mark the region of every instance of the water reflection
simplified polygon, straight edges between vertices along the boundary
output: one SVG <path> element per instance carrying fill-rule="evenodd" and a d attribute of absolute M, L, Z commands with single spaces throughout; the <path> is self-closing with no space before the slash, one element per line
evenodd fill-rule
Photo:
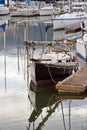
<path fill-rule="evenodd" d="M 0 30 L 0 130 L 29 130 L 36 129 L 40 130 L 41 129 L 46 130 L 50 129 L 51 130 L 55 129 L 56 130 L 69 130 L 76 130 L 74 129 L 81 130 L 86 130 L 87 128 L 87 96 L 86 98 L 87 92 L 83 95 L 60 95 L 55 91 L 53 87 L 49 86 L 42 87 L 35 86 L 31 81 L 31 84 L 27 83 L 30 78 L 28 74 L 26 62 L 27 62 L 26 57 L 26 53 L 24 44 L 25 34 L 26 27 L 24 22 L 20 23 L 18 19 L 18 22 L 10 24 L 11 23 L 7 24 L 7 20 L 6 23 L 5 30 Z M 51 40 L 53 37 L 52 27 L 49 25 L 47 28 L 47 23 L 39 23 L 31 24 L 31 26 L 29 20 L 28 22 L 28 32 L 29 30 L 28 38 L 34 40 Z M 86 62 L 81 61 L 81 66 L 85 66 Z M 45 32 L 45 31 L 47 30 L 47 36 Z M 38 31 L 37 36 L 36 35 L 36 31 L 37 33 Z M 42 30 L 42 35 L 41 33 Z"/>
<path fill-rule="evenodd" d="M 5 21 L 4 31 L 1 27 L 0 34 L 0 86 L 1 84 L 0 91 L 0 129 L 5 130 L 17 130 L 21 129 L 22 130 L 26 130 L 28 125 L 29 109 L 29 104 L 27 87 L 26 76 L 27 78 L 26 67 L 26 53 L 24 47 L 25 47 L 24 44 L 25 26 L 26 28 L 25 23 L 19 23 L 7 24 Z M 39 37 L 37 38 L 41 39 L 39 30 L 38 30 L 38 27 L 37 30 L 39 33 L 37 33 Z M 32 29 L 31 29 L 30 33 L 32 34 L 30 38 L 32 39 L 35 34 L 31 33 Z M 44 35 L 44 39 L 45 38 L 49 39 L 49 34 L 45 37 L 45 33 Z M 30 25 L 29 24 L 28 30 L 30 29 Z M 42 26 L 45 27 L 45 26 L 46 25 Z M 32 26 L 31 28 L 33 28 Z M 35 27 L 36 29 L 36 26 Z"/>
<path fill-rule="evenodd" d="M 6 24 L 8 23 L 4 23 L 0 31 L 0 87 L 1 85 L 0 90 L 0 129 L 5 130 L 12 130 L 24 129 L 26 130 L 26 128 L 28 121 L 27 122 L 28 116 L 28 111 L 25 107 L 25 106 L 28 107 L 28 103 L 27 92 L 26 80 L 24 80 L 24 76 L 23 72 L 24 68 L 23 64 L 24 62 L 24 51 L 23 49 L 24 45 L 22 45 L 23 41 L 19 43 L 18 38 L 17 40 L 14 31 L 16 28 L 16 26 L 10 26 Z M 18 61 L 20 66 L 18 70 Z M 19 32 L 19 30 L 21 28 L 17 28 Z M 18 52 L 19 54 L 19 59 L 18 56 Z M 22 37 L 18 35 L 20 34 L 17 35 L 20 37 Z M 22 41 L 22 38 L 21 39 Z"/>
<path fill-rule="evenodd" d="M 30 88 L 28 98 L 29 96 L 29 100 L 34 109 L 33 110 L 29 118 L 29 129 L 32 129 L 30 128 L 32 124 L 33 125 L 33 129 L 38 130 L 42 128 L 45 124 L 46 122 L 55 111 L 56 108 L 58 107 L 59 101 L 57 101 L 57 99 L 55 97 L 56 91 L 55 93 L 54 89 L 45 86 L 45 88 L 41 87 L 43 88 L 38 88 L 38 86 L 34 86 L 33 82 L 31 80 L 30 84 Z M 38 121 L 38 119 L 41 115 L 42 117 L 42 118 L 39 123 L 37 127 L 35 125 L 37 119 Z M 37 90 L 33 89 L 36 87 L 37 87 Z M 44 112 L 44 116 L 43 114 Z"/>
<path fill-rule="evenodd" d="M 53 128 L 57 129 L 66 130 L 75 130 L 73 129 L 81 130 L 82 128 L 86 128 L 86 124 L 85 123 L 87 119 L 86 113 L 85 111 L 87 108 L 86 102 L 87 100 L 86 95 L 87 97 L 87 92 L 83 93 L 85 94 L 79 95 L 63 94 L 59 94 L 51 88 L 50 89 L 46 89 L 50 87 L 44 88 L 39 88 L 37 85 L 38 89 L 36 90 L 33 88 L 35 87 L 34 85 L 31 81 L 30 84 L 29 95 L 28 95 L 30 103 L 33 108 L 30 115 L 28 120 L 29 122 L 29 126 L 28 130 L 37 130 L 46 129 L 50 129 L 52 130 Z"/>

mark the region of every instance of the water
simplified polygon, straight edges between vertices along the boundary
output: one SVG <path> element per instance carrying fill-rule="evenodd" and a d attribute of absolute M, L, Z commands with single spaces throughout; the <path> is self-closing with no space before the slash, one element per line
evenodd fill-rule
<path fill-rule="evenodd" d="M 86 130 L 87 128 L 87 100 L 86 96 L 87 94 L 75 96 L 73 95 L 60 95 L 52 88 L 48 86 L 44 88 L 37 88 L 37 92 L 34 88 L 33 84 L 29 84 L 30 77 L 28 74 L 27 62 L 26 51 L 24 44 L 24 40 L 28 38 L 28 39 L 33 40 L 52 40 L 56 38 L 57 40 L 57 36 L 58 34 L 59 38 L 65 36 L 64 31 L 62 32 L 54 32 L 50 23 L 48 27 L 46 23 L 38 22 L 37 18 L 34 18 L 35 22 L 27 18 L 27 21 L 31 21 L 26 23 L 26 19 L 20 18 L 15 18 L 8 21 L 7 20 L 4 30 L 1 27 L 0 32 L 0 130 L 49 130 L 47 129 L 54 130 L 52 129 L 59 130 Z M 87 63 L 81 60 L 80 64 L 85 67 L 86 64 Z M 25 37 L 26 32 L 26 27 L 28 27 L 28 35 L 29 36 Z M 16 21 L 18 22 L 13 22 Z"/>

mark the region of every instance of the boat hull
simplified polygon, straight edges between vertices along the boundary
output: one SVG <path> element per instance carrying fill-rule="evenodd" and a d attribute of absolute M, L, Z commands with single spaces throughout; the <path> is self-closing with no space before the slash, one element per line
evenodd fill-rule
<path fill-rule="evenodd" d="M 73 66 L 62 66 L 62 67 L 58 65 L 50 64 L 46 64 L 34 62 L 31 63 L 31 68 L 30 66 L 31 70 L 32 74 L 31 72 L 31 78 L 33 82 L 37 85 L 42 85 L 51 84 L 55 84 L 64 79 L 70 75 L 72 74 L 73 69 L 76 71 L 77 68 L 74 68 L 76 66 L 71 65 Z"/>
<path fill-rule="evenodd" d="M 70 26 L 73 26 L 80 23 L 80 21 L 83 21 L 78 19 L 78 20 L 69 19 L 71 20 L 60 20 L 56 19 L 54 20 L 53 21 L 53 30 L 62 29 L 66 28 Z"/>
<path fill-rule="evenodd" d="M 39 12 L 40 16 L 49 16 L 54 14 L 58 14 L 59 13 L 59 9 L 39 9 Z"/>
<path fill-rule="evenodd" d="M 58 16 L 57 15 L 54 19 L 53 17 L 53 30 L 62 29 L 66 28 L 70 26 L 75 26 L 73 25 L 79 24 L 86 19 L 87 19 L 87 13 L 82 12 L 84 13 L 80 12 L 78 13 L 65 14 Z"/>
<path fill-rule="evenodd" d="M 54 14 L 53 13 L 53 9 L 40 9 L 39 12 L 40 16 L 45 16 Z"/>

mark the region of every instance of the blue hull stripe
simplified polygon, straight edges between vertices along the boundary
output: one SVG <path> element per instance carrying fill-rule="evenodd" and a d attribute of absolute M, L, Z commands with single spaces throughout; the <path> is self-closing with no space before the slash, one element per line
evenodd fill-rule
<path fill-rule="evenodd" d="M 65 18 L 61 19 L 62 18 L 56 19 L 52 19 L 55 20 L 82 20 L 83 19 L 83 20 L 87 19 L 87 17 L 82 18 L 67 18 L 63 19 Z"/>

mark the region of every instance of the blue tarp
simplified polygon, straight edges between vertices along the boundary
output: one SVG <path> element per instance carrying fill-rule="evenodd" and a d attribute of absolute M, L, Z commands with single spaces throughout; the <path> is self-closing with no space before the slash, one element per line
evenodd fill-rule
<path fill-rule="evenodd" d="M 6 25 L 7 24 L 4 24 L 0 25 L 0 30 L 5 31 Z"/>
<path fill-rule="evenodd" d="M 5 0 L 0 0 L 0 4 L 5 4 Z"/>
<path fill-rule="evenodd" d="M 56 1 L 54 0 L 45 0 L 46 3 L 54 3 Z"/>

